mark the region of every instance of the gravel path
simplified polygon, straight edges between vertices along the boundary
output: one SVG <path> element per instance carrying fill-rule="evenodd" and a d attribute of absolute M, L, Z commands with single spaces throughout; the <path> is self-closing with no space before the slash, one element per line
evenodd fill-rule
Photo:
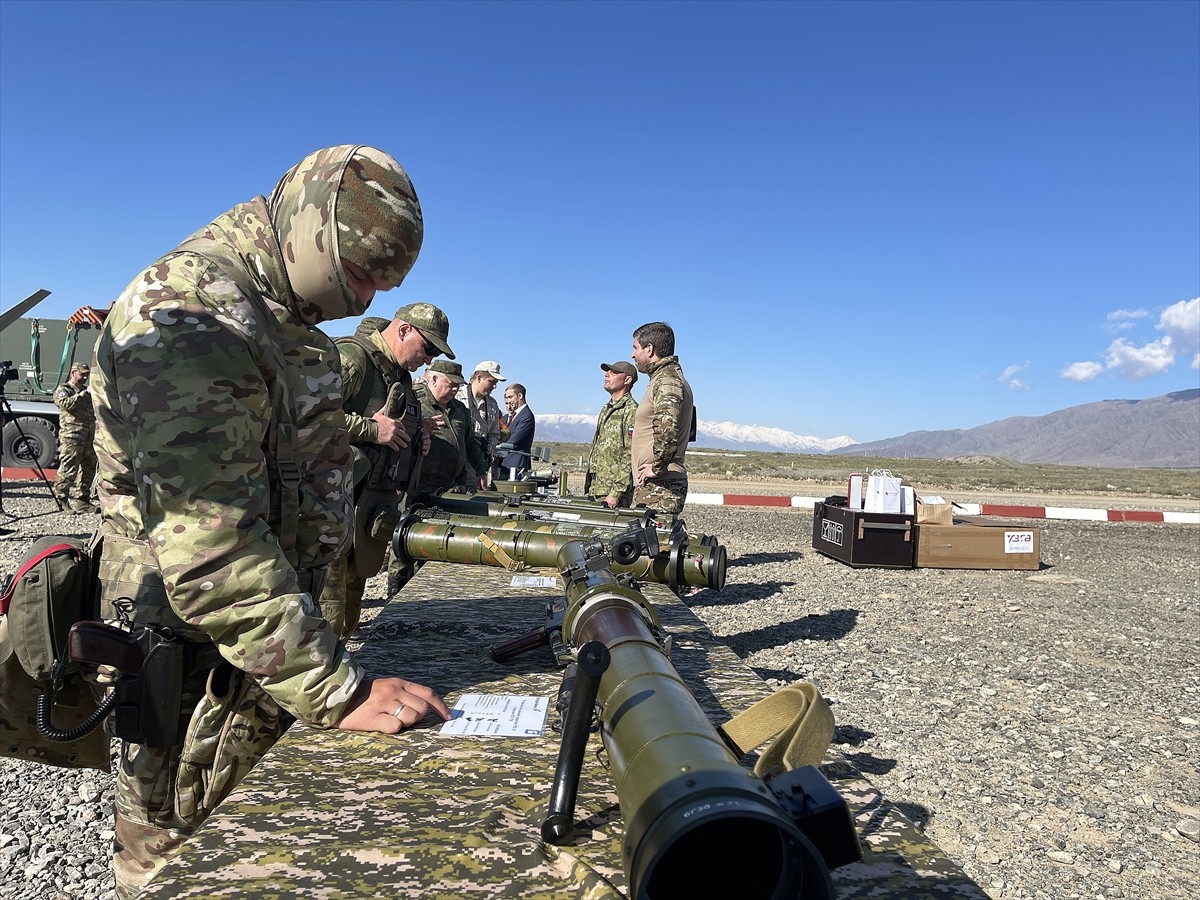
<path fill-rule="evenodd" d="M 811 511 L 694 506 L 684 513 L 691 530 L 719 536 L 730 552 L 729 584 L 722 593 L 703 591 L 688 599 L 696 613 L 765 679 L 778 684 L 800 679 L 815 680 L 835 707 L 838 749 L 995 898 L 1192 898 L 1200 881 L 1200 612 L 1200 529 L 1192 525 L 1042 521 L 1042 569 L 1038 572 L 852 569 L 810 550 Z M 0 898 L 111 898 L 109 865 L 111 777 L 94 771 L 75 772 L 0 759 Z M 4 509 L 23 518 L 0 543 L 0 571 L 6 572 L 31 538 L 44 533 L 88 533 L 95 518 L 50 514 L 45 488 L 5 484 Z"/>

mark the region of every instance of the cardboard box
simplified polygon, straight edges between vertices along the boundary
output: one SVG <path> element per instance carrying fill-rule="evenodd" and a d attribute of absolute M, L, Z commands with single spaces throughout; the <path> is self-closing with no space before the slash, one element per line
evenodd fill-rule
<path fill-rule="evenodd" d="M 916 525 L 916 568 L 998 569 L 1037 570 L 1040 566 L 1040 528 L 1005 522 L 968 523 L 960 521 L 950 525 L 920 524 Z"/>
<path fill-rule="evenodd" d="M 953 524 L 953 505 L 938 494 L 930 496 L 917 496 L 916 521 L 918 525 L 928 524 L 949 526 Z"/>
<path fill-rule="evenodd" d="M 913 514 L 893 513 L 881 513 L 817 503 L 814 507 L 813 548 L 824 554 L 854 567 L 913 568 L 915 557 L 915 523 Z"/>

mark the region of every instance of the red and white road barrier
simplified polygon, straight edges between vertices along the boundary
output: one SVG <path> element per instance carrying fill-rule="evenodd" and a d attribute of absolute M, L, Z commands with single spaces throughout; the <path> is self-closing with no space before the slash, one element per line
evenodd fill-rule
<path fill-rule="evenodd" d="M 954 503 L 955 510 L 963 515 L 1120 522 L 1153 522 L 1179 524 L 1200 524 L 1200 511 L 1125 510 L 966 503 Z M 811 508 L 816 504 L 824 502 L 825 497 L 702 493 L 689 492 L 685 503 L 692 505 L 706 505 Z M 26 480 L 39 478 L 36 469 L 7 467 L 0 470 L 4 480 Z M 45 475 L 53 482 L 57 470 L 46 468 Z"/>
<path fill-rule="evenodd" d="M 1200 524 L 1200 511 L 1128 510 L 967 503 L 954 503 L 955 511 L 963 515 L 1121 522 L 1154 522 L 1180 524 Z M 685 503 L 693 505 L 716 505 L 810 508 L 826 499 L 814 497 L 701 493 L 690 492 Z"/>

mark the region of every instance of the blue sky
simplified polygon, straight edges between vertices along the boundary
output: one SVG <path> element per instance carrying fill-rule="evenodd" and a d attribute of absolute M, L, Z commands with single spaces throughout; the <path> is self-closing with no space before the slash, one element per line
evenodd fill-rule
<path fill-rule="evenodd" d="M 105 307 L 141 268 L 229 206 L 270 189 L 290 164 L 318 146 L 357 141 L 386 148 L 408 168 L 423 203 L 427 237 L 416 267 L 401 288 L 377 298 L 372 314 L 420 299 L 440 304 L 452 318 L 451 342 L 466 367 L 490 358 L 527 386 L 536 413 L 593 413 L 605 400 L 598 363 L 628 357 L 632 328 L 657 318 L 670 322 L 703 419 L 782 428 L 799 434 L 874 440 L 918 429 L 962 428 L 1109 398 L 1145 398 L 1200 385 L 1200 3 L 1191 2 L 827 3 L 29 3 L 0 1 L 0 306 L 6 309 L 39 287 L 53 292 L 38 314 L 62 318 L 83 304 Z"/>

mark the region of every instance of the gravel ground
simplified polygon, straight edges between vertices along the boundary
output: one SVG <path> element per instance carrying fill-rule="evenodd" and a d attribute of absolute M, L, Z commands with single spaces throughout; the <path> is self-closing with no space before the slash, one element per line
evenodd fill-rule
<path fill-rule="evenodd" d="M 995 898 L 1192 898 L 1200 881 L 1200 673 L 1196 663 L 1200 641 L 1200 530 L 1197 526 L 1059 521 L 1031 523 L 1042 527 L 1042 570 L 1035 572 L 852 569 L 810 550 L 812 519 L 809 510 L 689 507 L 684 516 L 692 531 L 717 535 L 730 551 L 729 585 L 720 593 L 703 591 L 688 599 L 696 613 L 763 677 L 775 684 L 813 679 L 834 706 L 839 750 Z M 111 898 L 108 853 L 111 836 L 111 776 L 93 771 L 69 771 L 0 759 L 0 898 Z M 4 523 L 15 532 L 0 539 L 0 571 L 8 571 L 30 539 L 44 533 L 90 533 L 95 517 L 52 514 L 45 487 L 4 484 L 4 510 L 23 519 Z M 368 598 L 381 589 L 378 578 L 369 584 Z"/>

